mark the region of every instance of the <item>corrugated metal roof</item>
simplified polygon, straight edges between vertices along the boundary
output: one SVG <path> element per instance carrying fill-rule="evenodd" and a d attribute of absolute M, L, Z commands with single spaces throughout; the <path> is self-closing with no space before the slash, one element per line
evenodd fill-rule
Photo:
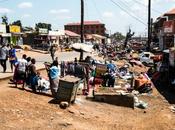
<path fill-rule="evenodd" d="M 170 15 L 174 14 L 175 16 L 175 8 L 172 9 L 164 14 L 165 15 Z"/>
<path fill-rule="evenodd" d="M 80 35 L 71 31 L 67 30 L 65 30 L 65 34 L 72 37 L 80 37 Z"/>

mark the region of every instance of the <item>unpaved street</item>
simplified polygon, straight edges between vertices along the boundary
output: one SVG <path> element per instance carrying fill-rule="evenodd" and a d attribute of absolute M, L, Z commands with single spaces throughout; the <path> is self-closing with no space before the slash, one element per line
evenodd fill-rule
<path fill-rule="evenodd" d="M 175 114 L 171 112 L 169 108 L 170 104 L 155 90 L 154 91 L 153 96 L 144 96 L 138 98 L 146 101 L 149 105 L 148 109 L 144 110 L 136 108 L 134 109 L 116 106 L 103 103 L 94 102 L 94 101 L 87 100 L 82 96 L 78 96 L 75 104 L 65 110 L 59 108 L 57 104 L 47 103 L 53 99 L 49 95 L 35 94 L 29 91 L 24 90 L 24 91 L 19 88 L 15 88 L 5 80 L 6 81 L 1 81 L 0 85 L 1 89 L 0 94 L 0 122 L 1 130 L 24 130 L 28 129 L 37 130 L 59 130 L 63 129 L 68 130 L 137 130 L 141 129 L 148 130 L 171 130 L 175 129 Z M 45 71 L 43 71 L 41 75 L 45 75 Z"/>

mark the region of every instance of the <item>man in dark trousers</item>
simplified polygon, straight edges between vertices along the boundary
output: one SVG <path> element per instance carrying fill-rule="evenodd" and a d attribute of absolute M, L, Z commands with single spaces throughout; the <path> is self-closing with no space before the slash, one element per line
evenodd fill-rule
<path fill-rule="evenodd" d="M 3 68 L 3 71 L 5 74 L 7 66 L 6 64 L 9 54 L 9 50 L 5 44 L 1 46 L 3 47 L 0 48 L 0 63 Z"/>

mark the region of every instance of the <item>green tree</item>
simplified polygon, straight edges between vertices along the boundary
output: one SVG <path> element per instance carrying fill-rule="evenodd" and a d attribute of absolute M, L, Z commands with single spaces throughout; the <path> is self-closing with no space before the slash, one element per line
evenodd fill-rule
<path fill-rule="evenodd" d="M 112 33 L 111 37 L 113 40 L 114 41 L 120 41 L 125 39 L 125 37 L 122 33 L 118 32 L 117 32 L 113 34 Z"/>
<path fill-rule="evenodd" d="M 16 20 L 18 21 L 14 21 L 12 24 L 12 25 L 16 25 L 21 27 L 22 29 L 22 25 L 21 20 Z"/>
<path fill-rule="evenodd" d="M 51 28 L 51 24 L 43 23 L 37 23 L 35 26 L 36 31 L 38 31 L 40 27 L 41 28 L 48 29 L 49 30 L 53 30 Z"/>
<path fill-rule="evenodd" d="M 2 19 L 2 24 L 8 25 L 8 19 L 6 15 L 5 15 L 1 17 Z"/>

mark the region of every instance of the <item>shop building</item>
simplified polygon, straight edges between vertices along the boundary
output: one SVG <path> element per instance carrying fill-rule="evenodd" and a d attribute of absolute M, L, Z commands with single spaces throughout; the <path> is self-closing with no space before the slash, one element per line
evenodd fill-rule
<path fill-rule="evenodd" d="M 175 43 L 175 8 L 167 12 L 161 16 L 157 18 L 153 25 L 154 27 L 153 31 L 156 36 L 157 34 L 157 36 L 159 40 L 159 47 L 161 50 L 168 49 L 172 47 L 174 47 Z"/>
<path fill-rule="evenodd" d="M 106 32 L 105 24 L 102 23 L 98 21 L 85 21 L 84 24 L 84 34 L 97 34 L 103 36 L 105 36 L 105 30 Z M 67 30 L 71 31 L 80 35 L 81 33 L 81 24 L 79 23 L 69 23 L 64 26 L 65 30 Z"/>

